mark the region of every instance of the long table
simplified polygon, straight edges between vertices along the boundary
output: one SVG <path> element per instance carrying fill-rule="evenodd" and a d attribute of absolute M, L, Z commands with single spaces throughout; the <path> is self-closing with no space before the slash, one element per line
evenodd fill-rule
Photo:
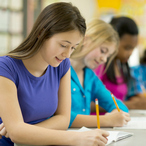
<path fill-rule="evenodd" d="M 109 146 L 146 146 L 146 130 L 132 129 L 117 129 L 115 130 L 118 131 L 122 131 L 134 133 L 134 135 L 130 137 L 126 138 L 116 142 L 111 143 Z M 128 113 L 130 113 L 130 116 L 135 117 L 139 117 L 146 116 L 146 115 L 142 115 L 133 110 L 132 110 Z M 116 129 L 111 128 L 100 128 L 108 131 L 112 131 Z"/>

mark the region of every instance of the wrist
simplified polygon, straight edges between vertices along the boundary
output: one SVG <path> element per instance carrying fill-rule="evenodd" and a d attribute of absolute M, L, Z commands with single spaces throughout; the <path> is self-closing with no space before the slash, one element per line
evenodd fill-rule
<path fill-rule="evenodd" d="M 102 127 L 111 127 L 111 117 L 110 119 L 108 114 L 106 115 L 100 116 L 100 121 L 102 122 L 100 122 Z"/>

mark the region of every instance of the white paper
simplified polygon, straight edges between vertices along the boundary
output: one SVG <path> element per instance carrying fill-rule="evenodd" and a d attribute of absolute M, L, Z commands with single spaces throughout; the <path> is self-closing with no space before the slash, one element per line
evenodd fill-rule
<path fill-rule="evenodd" d="M 146 110 L 130 110 L 130 114 L 134 113 L 135 114 L 146 115 Z"/>
<path fill-rule="evenodd" d="M 146 117 L 131 117 L 131 121 L 129 121 L 127 125 L 125 125 L 122 127 L 114 127 L 114 129 L 146 129 Z"/>

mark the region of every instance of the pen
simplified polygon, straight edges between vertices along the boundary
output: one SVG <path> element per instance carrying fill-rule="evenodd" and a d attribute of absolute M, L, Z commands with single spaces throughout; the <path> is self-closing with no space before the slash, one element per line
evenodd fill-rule
<path fill-rule="evenodd" d="M 144 97 L 146 97 L 146 91 L 144 86 L 142 84 L 141 87 Z"/>
<path fill-rule="evenodd" d="M 97 125 L 98 129 L 100 129 L 100 125 L 99 112 L 98 99 L 96 97 L 95 101 L 96 107 L 96 111 L 97 121 Z"/>
<path fill-rule="evenodd" d="M 116 106 L 118 111 L 120 112 L 120 110 L 114 97 L 112 93 L 111 94 L 111 95 Z"/>

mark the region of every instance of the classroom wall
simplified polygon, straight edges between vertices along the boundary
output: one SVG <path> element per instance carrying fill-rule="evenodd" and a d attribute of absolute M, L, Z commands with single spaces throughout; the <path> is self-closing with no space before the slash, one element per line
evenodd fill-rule
<path fill-rule="evenodd" d="M 96 9 L 96 4 L 95 6 L 96 0 L 45 0 L 43 3 L 43 5 L 42 10 L 46 5 L 50 4 L 54 2 L 60 2 L 58 1 L 66 2 L 70 2 L 74 5 L 77 6 L 81 13 L 84 17 L 85 18 L 87 23 L 92 19 L 95 13 Z"/>
<path fill-rule="evenodd" d="M 43 4 L 44 7 L 49 4 L 54 2 L 61 1 L 66 2 L 70 2 L 74 5 L 78 7 L 80 11 L 86 20 L 87 24 L 92 18 L 98 18 L 103 20 L 108 23 L 114 15 L 115 16 L 122 15 L 130 17 L 135 20 L 135 21 L 138 25 L 140 33 L 139 38 L 139 43 L 137 47 L 133 52 L 129 60 L 129 64 L 130 66 L 134 66 L 139 64 L 139 59 L 146 45 L 145 43 L 146 33 L 145 34 L 143 30 L 146 30 L 146 24 L 144 28 L 144 23 L 146 23 L 146 22 L 143 21 L 145 17 L 146 10 L 146 3 L 145 5 L 146 0 L 139 2 L 139 0 L 45 0 Z"/>
<path fill-rule="evenodd" d="M 70 2 L 74 5 L 78 7 L 80 11 L 86 20 L 87 24 L 92 18 L 98 18 L 103 20 L 107 22 L 109 22 L 112 16 L 117 15 L 123 15 L 131 17 L 135 20 L 138 25 L 140 33 L 139 38 L 139 44 L 135 50 L 130 58 L 129 63 L 131 66 L 139 64 L 139 58 L 146 46 L 146 40 L 145 42 L 146 36 L 146 0 L 92 0 L 5 0 L 7 1 L 0 0 L 0 18 L 1 16 L 0 23 L 0 55 L 9 51 L 10 50 L 15 48 L 23 39 L 28 34 L 32 27 L 33 23 L 40 12 L 45 6 L 52 3 L 61 1 L 66 2 Z M 32 16 L 31 18 L 27 17 L 28 12 L 28 16 Z M 13 4 L 16 3 L 15 5 Z"/>

